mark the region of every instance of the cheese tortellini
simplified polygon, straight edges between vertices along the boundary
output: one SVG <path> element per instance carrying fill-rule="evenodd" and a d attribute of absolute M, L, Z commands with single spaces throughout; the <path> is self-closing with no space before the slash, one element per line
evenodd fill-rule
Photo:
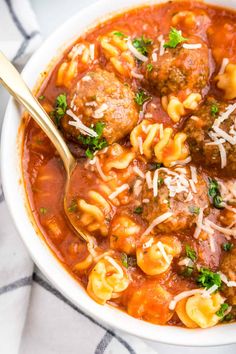
<path fill-rule="evenodd" d="M 97 302 L 101 304 L 105 304 L 109 300 L 114 297 L 117 297 L 128 287 L 129 283 L 128 277 L 125 271 L 121 265 L 109 256 L 106 256 L 98 262 L 92 270 L 89 275 L 89 279 L 87 289 L 88 294 Z"/>
<path fill-rule="evenodd" d="M 232 99 L 236 98 L 236 64 L 229 63 L 226 67 L 225 70 L 226 71 L 222 74 L 218 74 L 216 77 L 217 83 L 217 87 L 221 89 L 225 92 L 225 98 L 228 99 Z"/>
<path fill-rule="evenodd" d="M 109 231 L 111 236 L 110 237 L 110 245 L 112 249 L 118 250 L 130 255 L 135 254 L 136 246 L 136 239 L 139 235 L 140 233 L 141 227 L 134 222 L 131 218 L 125 215 L 118 215 L 118 216 L 114 218 L 111 227 Z"/>
<path fill-rule="evenodd" d="M 89 232 L 93 232 L 99 230 L 102 236 L 107 236 L 108 232 L 108 228 L 105 220 L 109 215 L 111 211 L 111 206 L 102 194 L 94 190 L 88 191 L 88 201 L 81 199 L 78 200 L 78 208 L 82 213 L 80 217 L 80 221 L 86 228 Z"/>
<path fill-rule="evenodd" d="M 208 297 L 204 297 L 200 294 L 196 294 L 186 299 L 182 299 L 176 306 L 176 311 L 180 319 L 186 327 L 191 328 L 195 328 L 199 327 L 202 328 L 206 328 L 214 326 L 220 321 L 220 317 L 216 313 L 224 302 L 224 298 L 218 293 L 213 293 Z"/>
<path fill-rule="evenodd" d="M 81 64 L 87 65 L 88 64 L 95 58 L 91 57 L 91 52 L 93 52 L 92 56 L 94 56 L 94 45 L 85 44 L 79 43 L 81 44 L 76 44 L 72 49 L 67 56 L 67 60 L 62 62 L 58 70 L 56 82 L 57 87 L 58 86 L 64 86 L 68 88 L 70 87 L 72 81 L 76 76 L 78 72 L 78 57 L 79 59 Z"/>
<path fill-rule="evenodd" d="M 106 57 L 118 73 L 129 78 L 131 69 L 135 67 L 135 62 L 133 57 L 128 49 L 127 42 L 125 39 L 125 36 L 120 36 L 116 34 L 118 32 L 114 31 L 104 36 L 100 39 L 101 46 Z"/>
<path fill-rule="evenodd" d="M 155 161 L 159 163 L 163 163 L 166 167 L 170 166 L 172 162 L 179 160 L 183 160 L 189 156 L 189 150 L 186 141 L 187 137 L 185 133 L 179 132 L 174 135 L 172 128 L 163 128 L 162 124 L 155 123 L 153 124 L 147 120 L 143 120 L 137 127 L 135 127 L 131 133 L 130 138 L 131 143 L 133 146 L 135 151 L 143 155 L 149 160 L 153 159 Z"/>
<path fill-rule="evenodd" d="M 137 263 L 139 267 L 143 270 L 143 272 L 149 275 L 157 275 L 165 272 L 169 268 L 174 257 L 178 256 L 181 251 L 181 244 L 179 240 L 175 237 L 169 236 L 165 236 L 161 237 L 156 237 L 154 241 L 154 237 L 149 237 L 141 246 L 137 248 Z"/>
<path fill-rule="evenodd" d="M 200 94 L 198 93 L 192 93 L 187 96 L 187 98 L 182 102 L 178 99 L 180 98 L 171 95 L 169 98 L 166 96 L 162 97 L 162 105 L 163 107 L 167 112 L 172 121 L 176 123 L 180 120 L 182 116 L 186 115 L 188 110 L 195 110 L 200 102 L 202 98 Z"/>

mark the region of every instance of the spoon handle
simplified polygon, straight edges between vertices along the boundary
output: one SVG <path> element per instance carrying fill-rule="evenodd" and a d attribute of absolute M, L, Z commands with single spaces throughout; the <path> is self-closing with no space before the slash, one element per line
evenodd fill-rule
<path fill-rule="evenodd" d="M 42 129 L 54 145 L 56 149 L 60 155 L 64 163 L 65 168 L 67 173 L 70 174 L 75 164 L 75 160 L 68 148 L 60 133 L 48 115 L 31 92 L 22 78 L 19 73 L 7 58 L 0 52 L 0 82 L 19 103 L 21 103 L 30 114 L 31 116 Z"/>

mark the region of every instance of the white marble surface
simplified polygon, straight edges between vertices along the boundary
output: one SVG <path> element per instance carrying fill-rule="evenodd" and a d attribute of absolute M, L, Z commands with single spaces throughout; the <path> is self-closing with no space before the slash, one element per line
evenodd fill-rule
<path fill-rule="evenodd" d="M 97 0 L 31 0 L 34 9 L 41 29 L 43 38 L 45 38 L 56 28 L 62 23 L 82 8 L 88 4 L 95 2 Z M 186 353 L 191 354 L 196 354 L 200 352 L 202 354 L 236 354 L 236 344 L 228 346 L 205 348 L 197 348 L 191 347 L 191 348 L 172 346 L 160 344 L 148 343 L 156 349 L 158 353 L 165 354 L 182 354 Z M 8 97 L 8 95 L 0 88 L 0 125 L 4 113 Z M 110 1 L 118 1 L 116 0 L 107 0 Z M 157 332 L 157 338 L 158 336 L 158 330 Z"/>

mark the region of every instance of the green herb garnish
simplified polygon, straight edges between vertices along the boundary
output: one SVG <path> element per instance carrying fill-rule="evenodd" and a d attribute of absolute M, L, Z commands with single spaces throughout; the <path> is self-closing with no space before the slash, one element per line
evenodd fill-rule
<path fill-rule="evenodd" d="M 67 101 L 66 94 L 63 93 L 56 97 L 56 99 L 55 108 L 53 112 L 51 112 L 51 115 L 54 119 L 57 126 L 59 126 L 61 118 L 65 115 L 68 105 L 67 106 Z"/>
<path fill-rule="evenodd" d="M 189 206 L 189 208 L 188 208 L 190 212 L 190 213 L 194 214 L 199 215 L 200 211 L 200 208 L 196 206 Z"/>
<path fill-rule="evenodd" d="M 193 271 L 193 267 L 188 267 L 190 266 L 186 267 L 185 268 L 181 274 L 182 274 L 182 276 L 186 277 L 190 277 L 192 275 Z"/>
<path fill-rule="evenodd" d="M 222 249 L 227 252 L 231 251 L 232 247 L 233 249 L 233 244 L 229 242 L 222 244 Z"/>
<path fill-rule="evenodd" d="M 68 208 L 68 212 L 76 212 L 78 209 L 78 205 L 76 200 L 72 200 L 72 201 L 69 207 Z"/>
<path fill-rule="evenodd" d="M 123 252 L 121 255 L 121 259 L 122 265 L 126 268 L 131 267 L 135 267 L 137 264 L 136 258 L 132 256 L 130 256 Z"/>
<path fill-rule="evenodd" d="M 163 167 L 164 165 L 161 163 L 152 163 L 150 164 L 149 165 L 149 169 L 152 171 Z"/>
<path fill-rule="evenodd" d="M 40 100 L 44 100 L 46 98 L 44 97 L 46 96 L 42 95 L 37 98 Z"/>
<path fill-rule="evenodd" d="M 161 186 L 164 182 L 164 178 L 160 177 L 158 179 L 158 186 Z"/>
<path fill-rule="evenodd" d="M 196 252 L 191 246 L 187 245 L 186 244 L 185 249 L 187 257 L 191 259 L 194 263 L 195 260 L 196 262 L 197 256 Z"/>
<path fill-rule="evenodd" d="M 228 322 L 233 320 L 234 319 L 234 315 L 232 313 L 228 313 L 230 314 L 225 315 L 223 319 L 223 321 L 227 321 Z"/>
<path fill-rule="evenodd" d="M 127 36 L 122 32 L 118 31 L 114 31 L 113 34 L 117 36 L 122 38 L 126 38 Z"/>
<path fill-rule="evenodd" d="M 222 196 L 221 198 L 218 182 L 214 179 L 209 178 L 209 182 L 208 193 L 211 198 L 212 196 L 212 201 L 214 206 L 218 209 L 220 209 L 224 208 L 223 201 Z"/>
<path fill-rule="evenodd" d="M 182 42 L 187 41 L 187 38 L 184 38 L 182 35 L 181 31 L 179 31 L 176 29 L 172 27 L 170 30 L 169 35 L 169 41 L 164 44 L 164 48 L 176 48 L 177 45 Z"/>
<path fill-rule="evenodd" d="M 150 99 L 150 95 L 149 97 L 143 90 L 139 90 L 136 94 L 134 99 L 137 104 L 141 106 L 143 105 L 143 103 Z"/>
<path fill-rule="evenodd" d="M 97 122 L 94 127 L 90 127 L 97 133 L 97 136 L 96 137 L 86 136 L 81 134 L 78 136 L 78 140 L 85 146 L 87 147 L 86 152 L 86 156 L 91 159 L 92 158 L 95 151 L 100 150 L 107 146 L 108 145 L 106 139 L 102 137 L 103 130 L 105 126 L 105 124 L 101 122 Z"/>
<path fill-rule="evenodd" d="M 218 114 L 219 110 L 219 108 L 217 104 L 212 104 L 211 109 L 211 114 L 212 116 L 216 116 Z"/>
<path fill-rule="evenodd" d="M 44 215 L 47 213 L 48 209 L 44 207 L 42 207 L 39 209 L 41 214 Z"/>
<path fill-rule="evenodd" d="M 142 55 L 147 56 L 148 54 L 148 50 L 150 46 L 154 42 L 150 39 L 146 38 L 143 36 L 139 37 L 141 38 L 135 38 L 132 42 L 133 45 Z"/>
<path fill-rule="evenodd" d="M 196 282 L 200 284 L 207 289 L 211 288 L 213 285 L 217 285 L 219 289 L 221 286 L 221 279 L 219 274 L 213 272 L 207 268 L 201 268 L 199 272 L 199 275 Z"/>
<path fill-rule="evenodd" d="M 153 70 L 153 66 L 150 62 L 149 65 L 148 63 L 146 67 L 148 72 L 151 72 Z"/>
<path fill-rule="evenodd" d="M 220 317 L 224 317 L 224 313 L 228 310 L 229 306 L 227 303 L 222 303 L 224 304 L 221 304 L 220 308 L 216 313 L 217 316 Z"/>
<path fill-rule="evenodd" d="M 139 206 L 135 208 L 134 211 L 135 214 L 142 214 L 143 210 L 143 207 L 141 206 Z"/>

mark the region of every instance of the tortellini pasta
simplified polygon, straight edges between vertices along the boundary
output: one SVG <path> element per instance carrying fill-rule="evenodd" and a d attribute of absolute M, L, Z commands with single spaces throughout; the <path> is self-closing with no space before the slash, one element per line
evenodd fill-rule
<path fill-rule="evenodd" d="M 143 272 L 149 275 L 157 275 L 165 272 L 169 268 L 174 257 L 178 256 L 181 251 L 181 244 L 179 240 L 175 237 L 169 236 L 164 236 L 162 237 L 149 237 L 141 246 L 137 248 L 137 263 L 139 267 L 143 270 Z"/>
<path fill-rule="evenodd" d="M 226 99 L 232 99 L 236 98 L 236 64 L 229 63 L 226 67 L 225 70 L 225 72 L 216 76 L 217 83 L 217 87 L 225 92 L 225 95 L 224 95 Z"/>
<path fill-rule="evenodd" d="M 89 232 L 93 232 L 99 230 L 102 236 L 107 236 L 108 230 L 107 224 L 105 219 L 108 217 L 111 210 L 111 206 L 107 200 L 97 191 L 92 190 L 88 192 L 88 197 L 89 201 L 82 199 L 78 199 L 78 207 L 82 213 L 80 217 L 80 221 L 86 228 Z"/>
<path fill-rule="evenodd" d="M 181 117 L 187 114 L 187 110 L 195 110 L 198 106 L 198 105 L 202 98 L 200 94 L 198 93 L 192 93 L 187 96 L 187 97 L 182 103 L 179 99 L 179 98 L 172 95 L 168 98 L 167 96 L 162 97 L 162 105 L 163 107 L 167 112 L 172 121 L 176 123 L 181 119 Z"/>
<path fill-rule="evenodd" d="M 106 256 L 99 261 L 92 270 L 89 275 L 89 279 L 87 289 L 88 294 L 97 302 L 101 304 L 104 304 L 113 297 L 117 297 L 128 287 L 129 283 L 128 277 L 125 271 L 121 265 L 109 256 Z"/>
<path fill-rule="evenodd" d="M 189 150 L 186 141 L 187 135 L 181 132 L 174 135 L 172 128 L 163 128 L 162 124 L 155 123 L 153 124 L 147 120 L 143 120 L 138 126 L 133 129 L 130 136 L 130 140 L 136 152 L 140 152 L 142 154 L 149 160 L 153 159 L 157 162 L 162 163 L 168 168 L 171 164 L 171 163 L 177 160 L 183 160 L 189 156 Z"/>
<path fill-rule="evenodd" d="M 59 86 L 64 86 L 68 88 L 70 87 L 71 83 L 71 82 L 76 76 L 78 72 L 78 57 L 82 64 L 89 64 L 94 58 L 94 45 L 92 44 L 84 44 L 80 43 L 82 44 L 76 44 L 69 53 L 65 61 L 63 61 L 58 70 L 57 74 L 56 85 Z"/>
<path fill-rule="evenodd" d="M 224 302 L 224 298 L 218 293 L 213 293 L 208 297 L 204 297 L 200 294 L 196 294 L 186 299 L 182 299 L 176 306 L 176 311 L 180 319 L 186 327 L 190 328 L 194 328 L 198 327 L 202 328 L 206 328 L 214 326 L 220 321 L 220 317 L 216 313 Z"/>
<path fill-rule="evenodd" d="M 129 51 L 128 49 L 127 42 L 124 38 L 116 34 L 116 31 L 114 31 L 109 33 L 105 36 L 101 37 L 100 41 L 101 45 L 102 48 L 106 57 L 107 58 L 118 73 L 127 77 L 131 76 L 130 75 L 131 69 L 135 67 L 135 62 L 133 57 Z"/>
<path fill-rule="evenodd" d="M 110 245 L 112 249 L 115 249 L 126 253 L 127 254 L 132 255 L 130 254 L 135 254 L 136 246 L 136 239 L 139 235 L 141 230 L 140 226 L 135 223 L 131 218 L 125 215 L 121 215 L 114 218 L 111 226 L 110 233 Z"/>

